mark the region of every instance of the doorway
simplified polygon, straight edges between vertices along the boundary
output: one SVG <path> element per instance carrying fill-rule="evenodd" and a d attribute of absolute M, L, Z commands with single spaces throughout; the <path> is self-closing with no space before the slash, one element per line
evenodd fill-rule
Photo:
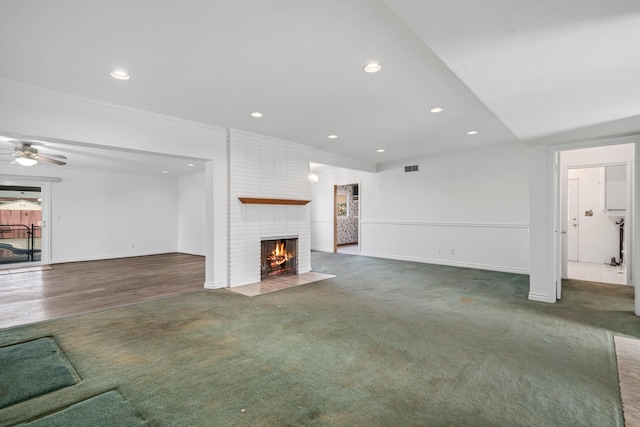
<path fill-rule="evenodd" d="M 360 203 L 360 186 L 357 184 L 334 185 L 334 252 L 350 254 L 358 254 L 360 251 L 360 226 L 359 221 Z"/>
<path fill-rule="evenodd" d="M 25 183 L 25 185 L 18 185 L 14 183 L 0 183 L 0 269 L 7 269 L 19 267 L 27 267 L 31 265 L 41 265 L 48 262 L 48 231 L 46 227 L 48 215 L 47 203 L 48 185 L 33 183 Z"/>
<path fill-rule="evenodd" d="M 627 206 L 626 193 L 629 186 L 626 180 L 626 165 L 614 164 L 595 167 L 570 167 L 567 171 L 568 184 L 567 191 L 566 241 L 567 257 L 566 278 L 587 281 L 623 285 L 627 285 L 626 263 L 624 259 L 624 223 L 629 214 Z"/>
<path fill-rule="evenodd" d="M 634 217 L 635 195 L 635 186 L 633 182 L 635 155 L 635 143 L 604 146 L 596 146 L 558 151 L 559 162 L 556 162 L 559 194 L 556 215 L 559 232 L 559 269 L 557 269 L 557 300 L 561 297 L 562 279 L 574 279 L 595 282 L 625 285 L 633 284 L 632 227 Z"/>

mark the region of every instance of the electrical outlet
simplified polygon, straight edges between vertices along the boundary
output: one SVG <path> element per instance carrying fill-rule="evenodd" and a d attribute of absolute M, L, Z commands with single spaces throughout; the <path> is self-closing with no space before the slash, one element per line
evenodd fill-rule
<path fill-rule="evenodd" d="M 451 249 L 450 250 L 450 254 L 453 254 L 451 255 L 455 254 L 455 249 L 453 248 Z"/>
<path fill-rule="evenodd" d="M 439 247 L 438 246 L 435 250 L 436 254 L 440 254 L 441 252 L 441 248 Z"/>

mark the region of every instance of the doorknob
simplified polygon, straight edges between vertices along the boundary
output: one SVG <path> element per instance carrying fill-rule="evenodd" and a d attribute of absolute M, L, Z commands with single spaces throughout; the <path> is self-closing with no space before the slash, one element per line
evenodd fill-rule
<path fill-rule="evenodd" d="M 573 224 L 573 227 L 577 227 L 578 225 L 577 224 Z"/>
<path fill-rule="evenodd" d="M 567 232 L 566 231 L 562 231 L 561 234 L 567 234 Z"/>

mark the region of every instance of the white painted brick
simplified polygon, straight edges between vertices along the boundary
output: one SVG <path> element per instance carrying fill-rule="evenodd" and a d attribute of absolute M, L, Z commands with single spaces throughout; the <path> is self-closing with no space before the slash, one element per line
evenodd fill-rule
<path fill-rule="evenodd" d="M 253 197 L 303 199 L 308 200 L 312 191 L 307 178 L 309 171 L 309 147 L 256 134 L 232 130 L 229 154 L 229 199 L 231 203 L 228 210 L 229 226 L 229 243 L 230 283 L 234 285 L 260 281 L 260 242 L 263 237 L 270 238 L 295 235 L 299 236 L 298 262 L 300 272 L 310 271 L 310 215 L 308 206 L 243 205 L 236 199 L 240 197 Z"/>

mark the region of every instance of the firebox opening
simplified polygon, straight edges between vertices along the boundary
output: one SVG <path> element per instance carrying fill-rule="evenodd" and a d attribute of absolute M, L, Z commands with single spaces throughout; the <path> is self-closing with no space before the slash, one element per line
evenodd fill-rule
<path fill-rule="evenodd" d="M 298 274 L 297 250 L 298 238 L 279 238 L 281 239 L 263 240 L 261 243 L 261 280 L 269 279 L 271 278 Z"/>

